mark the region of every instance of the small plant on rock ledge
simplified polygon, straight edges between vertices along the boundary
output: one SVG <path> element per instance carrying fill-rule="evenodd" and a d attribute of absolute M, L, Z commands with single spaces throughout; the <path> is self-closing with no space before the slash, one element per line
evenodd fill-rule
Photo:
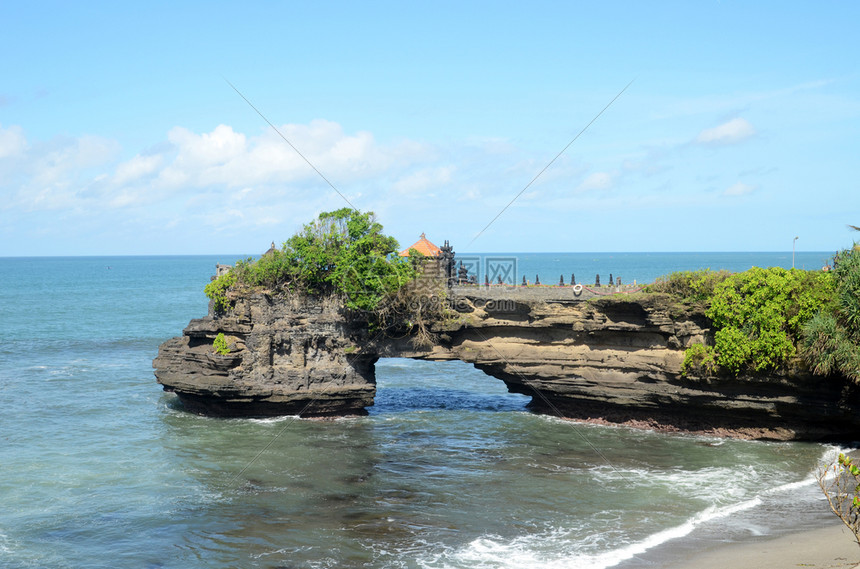
<path fill-rule="evenodd" d="M 687 376 L 692 373 L 697 373 L 712 376 L 718 371 L 718 366 L 716 360 L 716 352 L 712 346 L 706 346 L 700 343 L 692 344 L 686 351 L 684 359 L 681 365 L 682 376 Z"/>
<path fill-rule="evenodd" d="M 219 355 L 229 355 L 230 351 L 231 351 L 226 339 L 225 335 L 223 333 L 219 333 L 215 338 L 213 342 L 213 348 L 215 353 Z"/>

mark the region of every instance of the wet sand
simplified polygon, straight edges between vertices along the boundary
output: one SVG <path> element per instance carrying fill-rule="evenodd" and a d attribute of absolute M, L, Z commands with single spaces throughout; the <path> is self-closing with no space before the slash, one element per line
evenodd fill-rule
<path fill-rule="evenodd" d="M 793 568 L 816 569 L 850 569 L 860 565 L 860 547 L 849 530 L 842 524 L 828 526 L 800 533 L 791 534 L 771 539 L 764 539 L 746 543 L 723 545 L 686 555 L 684 559 L 667 559 L 665 564 L 657 564 L 662 569 L 789 569 Z"/>

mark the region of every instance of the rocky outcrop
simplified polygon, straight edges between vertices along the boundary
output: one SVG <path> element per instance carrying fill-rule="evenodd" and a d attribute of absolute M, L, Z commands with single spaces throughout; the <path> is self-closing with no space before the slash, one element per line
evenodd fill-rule
<path fill-rule="evenodd" d="M 342 315 L 340 304 L 332 299 L 317 299 L 275 296 L 257 293 L 237 300 L 235 307 L 228 315 L 216 316 L 212 312 L 205 318 L 192 320 L 181 337 L 173 338 L 162 344 L 153 363 L 157 380 L 166 390 L 176 392 L 189 410 L 223 416 L 264 416 L 294 414 L 309 416 L 339 415 L 361 413 L 372 404 L 375 393 L 374 355 L 357 354 L 355 341 L 360 341 L 367 329 L 363 321 L 354 322 Z M 213 349 L 213 340 L 222 332 L 231 348 L 229 355 L 216 355 Z"/>
<path fill-rule="evenodd" d="M 181 337 L 164 342 L 154 363 L 158 381 L 179 395 L 191 410 L 226 415 L 300 414 L 307 416 L 357 413 L 372 404 L 375 391 L 374 364 L 379 357 L 406 357 L 433 360 L 462 360 L 505 382 L 510 391 L 532 396 L 531 408 L 569 418 L 754 438 L 809 439 L 853 435 L 860 423 L 854 418 L 858 395 L 839 381 L 813 377 L 800 371 L 788 376 L 731 379 L 683 377 L 680 372 L 686 346 L 710 339 L 710 324 L 700 307 L 683 305 L 665 295 L 643 294 L 580 299 L 563 289 L 501 289 L 455 288 L 446 316 L 429 324 L 436 340 L 431 346 L 416 348 L 410 338 L 369 333 L 361 319 L 342 310 L 335 300 L 292 299 L 256 294 L 239 299 L 231 315 L 193 320 Z M 229 356 L 213 355 L 212 340 L 221 331 L 235 346 Z"/>

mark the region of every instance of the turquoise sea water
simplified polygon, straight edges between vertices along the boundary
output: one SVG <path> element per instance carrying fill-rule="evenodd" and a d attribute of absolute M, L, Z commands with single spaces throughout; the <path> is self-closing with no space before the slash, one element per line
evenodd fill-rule
<path fill-rule="evenodd" d="M 460 362 L 379 361 L 377 402 L 367 417 L 322 422 L 280 418 L 268 420 L 213 419 L 189 414 L 155 383 L 150 364 L 159 344 L 207 311 L 202 289 L 218 262 L 231 262 L 242 256 L 191 257 L 18 258 L 0 260 L 0 567 L 21 567 L 197 567 L 618 568 L 659 567 L 660 560 L 701 542 L 748 539 L 831 521 L 812 477 L 819 459 L 836 449 L 817 444 L 742 442 L 585 425 L 526 412 L 526 397 L 506 393 L 502 383 Z M 537 254 L 516 256 L 520 274 L 582 272 L 615 274 L 642 282 L 669 271 L 705 267 L 741 270 L 754 264 L 791 266 L 790 254 Z M 796 266 L 820 267 L 828 254 L 797 253 Z"/>
<path fill-rule="evenodd" d="M 491 282 L 496 282 L 494 278 L 500 276 L 510 284 L 521 284 L 523 276 L 532 284 L 538 277 L 543 285 L 557 285 L 561 276 L 568 285 L 571 277 L 575 274 L 576 281 L 584 284 L 593 283 L 599 274 L 601 284 L 608 284 L 610 275 L 621 278 L 623 284 L 642 284 L 652 282 L 659 277 L 677 271 L 707 269 L 740 272 L 755 266 L 764 267 L 777 266 L 792 268 L 792 253 L 757 252 L 727 253 L 518 253 L 468 254 L 458 255 L 458 259 L 465 259 L 470 269 L 476 267 L 478 281 L 483 284 L 485 273 Z M 795 254 L 794 265 L 797 269 L 814 270 L 821 269 L 834 253 L 820 252 L 804 252 Z"/>

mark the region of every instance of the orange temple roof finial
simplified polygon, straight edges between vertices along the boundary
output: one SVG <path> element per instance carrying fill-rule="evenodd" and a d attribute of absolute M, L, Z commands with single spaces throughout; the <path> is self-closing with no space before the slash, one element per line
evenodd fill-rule
<path fill-rule="evenodd" d="M 399 256 L 408 256 L 411 249 L 415 249 L 416 250 L 425 256 L 432 257 L 437 257 L 441 255 L 441 249 L 426 238 L 425 233 L 422 232 L 419 239 L 416 243 L 400 252 Z"/>

